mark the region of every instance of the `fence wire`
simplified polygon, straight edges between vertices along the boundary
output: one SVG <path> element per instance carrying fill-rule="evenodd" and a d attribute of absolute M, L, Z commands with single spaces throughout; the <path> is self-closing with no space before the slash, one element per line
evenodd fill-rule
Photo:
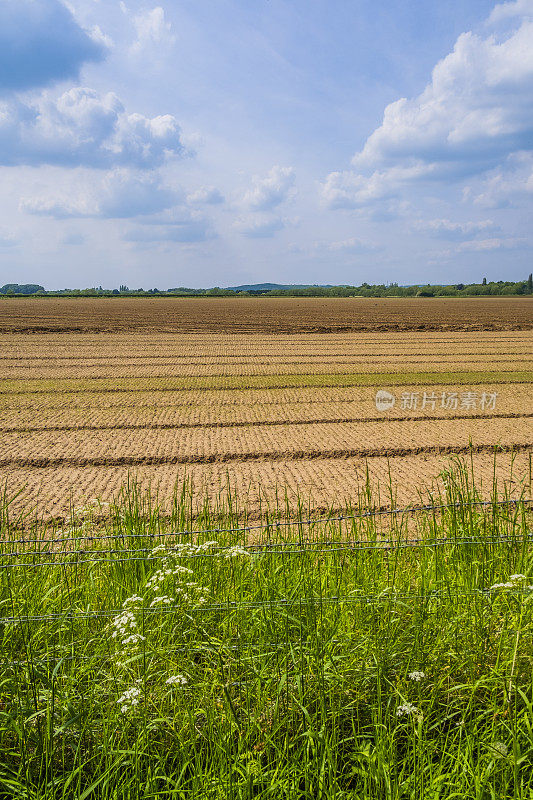
<path fill-rule="evenodd" d="M 144 607 L 138 610 L 142 617 L 175 614 L 179 612 L 189 614 L 251 611 L 256 610 L 279 608 L 316 607 L 323 605 L 347 603 L 371 605 L 420 602 L 428 603 L 434 600 L 449 599 L 451 593 L 439 590 L 429 591 L 425 593 L 402 593 L 390 588 L 377 595 L 346 594 L 342 595 L 268 599 L 257 601 L 228 601 L 215 604 L 206 604 L 186 607 L 182 606 Z M 73 622 L 104 618 L 109 619 L 124 614 L 124 608 L 75 613 L 67 612 L 33 616 L 19 615 L 0 618 L 0 625 L 15 625 L 23 623 L 48 622 Z M 453 599 L 489 599 L 502 594 L 502 590 L 495 588 L 465 591 L 453 591 Z M 530 594 L 533 590 L 532 586 L 518 586 L 505 590 L 505 596 L 519 597 Z"/>
<path fill-rule="evenodd" d="M 524 536 L 506 536 L 477 538 L 443 537 L 436 539 L 382 539 L 378 542 L 362 541 L 331 541 L 282 543 L 240 546 L 249 557 L 271 555 L 291 555 L 308 554 L 315 555 L 339 552 L 358 552 L 379 551 L 384 552 L 401 549 L 415 549 L 420 548 L 433 549 L 450 546 L 521 544 L 533 541 L 533 533 Z M 0 571 L 15 568 L 37 569 L 50 566 L 59 567 L 76 567 L 81 565 L 107 563 L 115 564 L 138 561 L 149 562 L 164 560 L 172 555 L 188 559 L 209 559 L 230 558 L 232 546 L 213 548 L 213 552 L 184 553 L 177 547 L 167 547 L 164 552 L 154 554 L 152 548 L 96 551 L 96 556 L 105 555 L 109 557 L 103 558 L 96 557 L 84 559 L 60 560 L 65 556 L 83 556 L 91 551 L 81 550 L 51 552 L 35 551 L 15 551 L 5 554 L 0 554 L 0 558 L 19 558 L 39 556 L 58 556 L 58 560 L 31 563 L 15 562 L 0 565 Z M 121 557 L 111 558 L 113 554 Z"/>
<path fill-rule="evenodd" d="M 430 504 L 389 509 L 380 508 L 354 514 L 289 520 L 276 520 L 249 526 L 240 526 L 228 528 L 220 527 L 195 530 L 132 533 L 102 534 L 94 535 L 47 538 L 34 538 L 22 537 L 18 539 L 6 539 L 6 543 L 13 545 L 42 544 L 50 545 L 68 542 L 95 542 L 111 540 L 142 538 L 160 539 L 170 537 L 210 535 L 224 533 L 232 534 L 247 533 L 252 531 L 277 529 L 290 527 L 320 525 L 335 522 L 359 520 L 382 516 L 391 516 L 431 511 L 443 511 L 447 509 L 454 509 L 478 507 L 492 507 L 520 505 L 528 506 L 533 503 L 533 499 L 517 498 L 518 499 L 459 501 L 452 503 Z"/>

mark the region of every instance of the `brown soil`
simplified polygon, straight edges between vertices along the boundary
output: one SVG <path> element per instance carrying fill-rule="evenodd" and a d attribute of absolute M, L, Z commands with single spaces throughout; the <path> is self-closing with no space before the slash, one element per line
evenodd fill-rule
<path fill-rule="evenodd" d="M 114 298 L 3 298 L 0 302 L 0 332 L 113 332 L 139 330 L 156 330 L 160 332 L 273 333 L 424 330 L 431 331 L 462 330 L 516 330 L 533 328 L 533 298 L 513 298 L 418 298 L 406 299 L 384 298 L 319 298 Z"/>

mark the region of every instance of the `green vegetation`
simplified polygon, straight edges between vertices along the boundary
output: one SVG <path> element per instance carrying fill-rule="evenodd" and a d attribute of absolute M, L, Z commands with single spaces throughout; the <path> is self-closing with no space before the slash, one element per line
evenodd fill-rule
<path fill-rule="evenodd" d="M 493 383 L 533 383 L 533 370 L 485 371 L 459 370 L 455 371 L 413 371 L 391 372 L 293 374 L 251 375 L 225 375 L 143 378 L 141 390 L 138 378 L 114 378 L 76 379 L 72 378 L 58 379 L 29 379 L 23 380 L 7 379 L 3 381 L 0 396 L 31 392 L 39 393 L 132 391 L 140 392 L 192 390 L 205 390 L 261 388 L 321 387 L 378 386 L 382 388 L 397 386 L 419 385 L 430 387 L 434 385 L 456 385 L 463 388 L 474 385 Z"/>
<path fill-rule="evenodd" d="M 11 284 L 6 284 L 0 288 L 0 295 L 6 295 L 10 296 L 15 295 L 32 295 L 44 292 L 44 287 L 36 284 L 18 284 L 15 283 Z"/>
<path fill-rule="evenodd" d="M 346 285 L 333 286 L 303 285 L 280 286 L 276 288 L 270 288 L 276 284 L 260 284 L 243 287 L 225 288 L 194 289 L 181 287 L 166 290 L 152 289 L 130 289 L 122 284 L 119 289 L 103 289 L 101 286 L 83 289 L 65 289 L 46 292 L 41 286 L 10 284 L 0 288 L 0 295 L 11 296 L 41 296 L 58 297 L 62 296 L 75 297 L 151 297 L 155 296 L 178 297 L 235 297 L 239 296 L 292 297 L 399 297 L 403 298 L 420 297 L 520 296 L 533 294 L 533 276 L 530 274 L 527 280 L 515 282 L 507 281 L 487 282 L 485 278 L 481 284 L 431 285 L 416 285 L 402 286 L 395 283 L 376 285 L 365 283 L 358 286 Z"/>
<path fill-rule="evenodd" d="M 0 721 L 0 795 L 30 800 L 64 798 L 167 798 L 307 800 L 529 800 L 533 795 L 533 616 L 531 513 L 526 502 L 513 503 L 494 486 L 491 504 L 483 507 L 468 466 L 457 460 L 443 474 L 444 494 L 422 498 L 443 509 L 416 513 L 375 514 L 383 500 L 366 493 L 344 512 L 349 518 L 306 522 L 311 510 L 302 503 L 290 516 L 284 501 L 261 511 L 263 529 L 237 530 L 250 521 L 232 493 L 193 508 L 190 486 L 177 493 L 170 517 L 160 514 L 156 499 L 129 484 L 106 518 L 98 501 L 73 511 L 67 529 L 11 518 L 7 499 L 2 510 Z"/>

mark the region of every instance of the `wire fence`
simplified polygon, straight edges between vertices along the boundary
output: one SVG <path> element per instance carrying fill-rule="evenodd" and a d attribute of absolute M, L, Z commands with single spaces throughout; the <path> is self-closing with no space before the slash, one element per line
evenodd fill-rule
<path fill-rule="evenodd" d="M 139 538 L 148 539 L 156 539 L 191 536 L 198 537 L 217 534 L 245 534 L 252 531 L 269 530 L 301 526 L 322 525 L 335 522 L 362 520 L 369 518 L 388 516 L 405 515 L 434 511 L 439 512 L 449 509 L 510 506 L 521 504 L 528 506 L 533 503 L 533 499 L 517 498 L 518 499 L 459 501 L 452 503 L 428 504 L 395 508 L 377 508 L 353 514 L 345 514 L 336 516 L 299 518 L 292 520 L 274 520 L 247 526 L 225 527 L 217 527 L 194 530 L 149 532 L 137 533 L 107 533 L 61 537 L 32 538 L 24 537 L 6 540 L 10 545 L 23 544 L 42 544 L 51 545 L 69 542 L 97 542 L 109 540 L 119 540 Z"/>
<path fill-rule="evenodd" d="M 258 546 L 246 545 L 241 547 L 250 556 L 315 554 L 317 555 L 337 552 L 372 551 L 384 551 L 422 548 L 431 549 L 453 546 L 481 545 L 490 546 L 509 543 L 533 542 L 533 533 L 526 536 L 504 536 L 477 538 L 463 537 L 443 537 L 435 539 L 383 539 L 377 542 L 361 541 L 332 541 L 284 543 L 267 544 Z M 217 547 L 211 552 L 192 553 L 184 554 L 176 547 L 169 547 L 163 552 L 155 554 L 151 548 L 97 551 L 96 556 L 104 554 L 109 557 L 103 558 L 98 557 L 83 559 L 77 558 L 29 563 L 15 562 L 0 565 L 0 571 L 13 568 L 21 568 L 34 569 L 52 566 L 59 567 L 69 566 L 73 567 L 88 564 L 110 563 L 115 564 L 139 561 L 145 562 L 160 561 L 171 555 L 181 555 L 189 559 L 209 559 L 229 557 L 232 547 Z M 32 557 L 41 555 L 76 556 L 89 554 L 87 550 L 47 553 L 36 551 L 13 552 L 6 554 L 0 554 L 0 558 L 6 557 L 15 558 Z M 111 555 L 118 556 L 111 559 Z"/>
<path fill-rule="evenodd" d="M 284 529 L 307 528 L 345 522 L 430 512 L 461 511 L 475 508 L 489 510 L 488 529 L 480 535 L 431 535 L 431 528 L 423 538 L 410 538 L 401 526 L 394 537 L 382 538 L 374 530 L 372 538 L 349 539 L 338 535 L 334 538 L 304 539 L 301 530 L 298 537 L 288 541 L 265 541 L 239 545 L 237 556 L 259 558 L 277 556 L 284 558 L 298 555 L 321 556 L 326 554 L 367 552 L 384 553 L 397 550 L 429 550 L 474 546 L 493 548 L 501 546 L 528 547 L 533 543 L 533 529 L 528 528 L 520 511 L 531 510 L 531 500 L 510 498 L 501 500 L 470 500 L 394 508 L 377 508 L 350 514 L 268 521 L 252 525 L 143 533 L 104 533 L 100 535 L 69 536 L 52 539 L 21 538 L 0 543 L 8 547 L 23 546 L 0 554 L 0 578 L 4 577 L 9 589 L 11 569 L 64 568 L 107 563 L 112 565 L 134 562 L 157 562 L 170 557 L 189 559 L 224 559 L 234 556 L 233 547 L 213 542 L 197 546 L 183 540 L 185 536 L 197 539 L 218 534 L 243 534 L 260 531 L 274 532 Z M 312 614 L 322 607 L 349 605 L 391 611 L 401 606 L 416 613 L 432 614 L 442 607 L 441 602 L 473 604 L 486 609 L 498 596 L 528 602 L 528 595 L 533 596 L 533 586 L 495 584 L 491 587 L 467 589 L 455 586 L 419 592 L 402 591 L 394 587 L 394 580 L 381 591 L 371 594 L 356 591 L 319 594 L 311 590 L 292 596 L 196 603 L 188 602 L 150 605 L 144 601 L 134 610 L 145 620 L 161 617 L 191 618 L 213 615 L 210 621 L 220 619 L 220 615 L 247 615 L 286 612 L 287 616 L 300 612 Z M 104 631 L 125 608 L 75 609 L 73 599 L 69 607 L 52 613 L 27 614 L 15 611 L 14 600 L 12 614 L 0 617 L 0 630 L 6 631 L 28 626 L 45 626 L 46 635 L 63 637 L 78 623 L 102 620 Z M 14 668 L 39 664 L 44 666 L 66 660 L 106 661 L 105 657 L 70 651 L 80 648 L 77 642 L 62 642 L 57 655 L 49 655 L 58 645 L 47 639 L 48 644 L 44 658 L 30 651 L 26 660 L 0 660 L 0 666 Z M 165 657 L 172 653 L 235 652 L 256 647 L 273 651 L 276 647 L 288 653 L 291 643 L 241 641 L 214 645 L 205 640 L 192 646 L 185 645 L 165 650 Z M 490 527 L 490 509 L 496 514 L 501 509 L 511 509 L 514 513 L 503 517 L 511 533 L 497 535 Z M 89 547 L 52 550 L 54 545 L 72 543 L 98 544 L 104 540 L 113 544 L 108 548 L 93 550 Z M 127 547 L 130 540 L 148 542 L 153 546 Z M 153 542 L 166 541 L 159 552 L 154 552 Z M 296 648 L 304 646 L 301 641 L 293 643 Z M 29 545 L 40 545 L 34 549 L 23 549 Z M 172 544 L 170 536 L 179 540 Z"/>
<path fill-rule="evenodd" d="M 370 605 L 401 603 L 429 603 L 434 600 L 450 600 L 450 591 L 435 590 L 424 593 L 402 593 L 390 588 L 377 595 L 351 594 L 286 598 L 274 598 L 256 601 L 228 601 L 215 604 L 206 604 L 186 607 L 179 605 L 156 607 L 143 607 L 139 613 L 144 617 L 177 614 L 197 614 L 246 611 L 278 608 L 319 607 L 323 605 L 344 603 Z M 69 612 L 39 615 L 17 615 L 0 618 L 0 625 L 15 625 L 25 623 L 48 622 L 72 622 L 103 618 L 110 619 L 124 614 L 124 608 L 117 608 L 75 613 Z M 453 591 L 453 599 L 489 599 L 502 594 L 499 588 L 491 587 L 486 589 Z M 505 590 L 505 595 L 511 597 L 519 597 L 530 594 L 533 590 L 532 586 L 516 586 Z"/>

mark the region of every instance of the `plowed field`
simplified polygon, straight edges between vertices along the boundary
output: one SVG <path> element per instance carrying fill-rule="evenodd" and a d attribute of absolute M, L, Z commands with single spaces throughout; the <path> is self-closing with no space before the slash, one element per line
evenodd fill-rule
<path fill-rule="evenodd" d="M 321 508 L 355 500 L 368 475 L 375 489 L 393 481 L 398 503 L 416 502 L 424 488 L 431 487 L 453 453 L 466 455 L 489 490 L 494 475 L 511 491 L 530 490 L 533 443 L 533 304 L 530 299 L 453 301 L 243 300 L 4 300 L 0 306 L 0 479 L 14 499 L 12 511 L 35 508 L 40 515 L 67 516 L 70 506 L 97 496 L 109 501 L 130 476 L 159 492 L 162 504 L 169 503 L 176 480 L 192 479 L 198 499 L 206 492 L 213 496 L 228 484 L 252 503 L 271 501 L 279 491 Z M 377 390 L 389 391 L 394 402 L 385 409 L 375 402 Z"/>

